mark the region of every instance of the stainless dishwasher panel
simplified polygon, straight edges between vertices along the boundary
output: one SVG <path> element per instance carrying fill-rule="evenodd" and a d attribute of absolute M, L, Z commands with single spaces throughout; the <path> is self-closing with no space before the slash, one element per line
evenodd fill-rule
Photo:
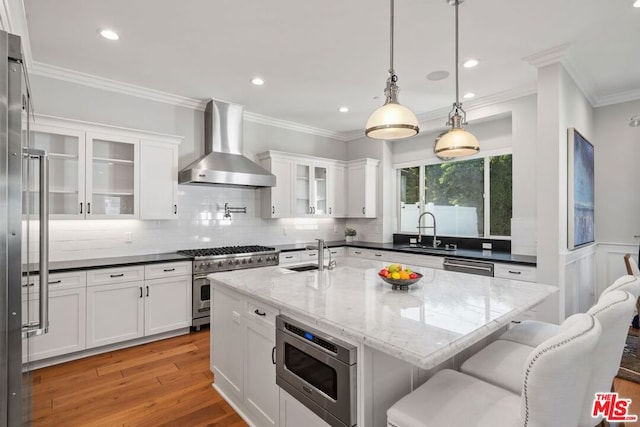
<path fill-rule="evenodd" d="M 491 262 L 478 261 L 463 259 L 445 257 L 443 264 L 445 270 L 487 276 L 494 277 L 494 264 Z"/>

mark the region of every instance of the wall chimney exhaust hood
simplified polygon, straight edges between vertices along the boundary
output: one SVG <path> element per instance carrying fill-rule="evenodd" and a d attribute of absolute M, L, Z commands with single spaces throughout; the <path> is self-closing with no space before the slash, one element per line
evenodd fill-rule
<path fill-rule="evenodd" d="M 179 172 L 178 177 L 179 184 L 191 184 L 252 187 L 271 187 L 276 185 L 276 177 L 265 169 L 242 155 L 243 133 L 243 106 L 210 99 L 206 106 L 205 112 L 204 155 Z"/>

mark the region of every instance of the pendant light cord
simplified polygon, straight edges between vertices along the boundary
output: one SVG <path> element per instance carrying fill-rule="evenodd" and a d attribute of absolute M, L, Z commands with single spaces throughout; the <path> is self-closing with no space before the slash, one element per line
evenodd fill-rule
<path fill-rule="evenodd" d="M 456 82 L 456 104 L 459 105 L 459 77 L 458 75 L 459 69 L 458 62 L 459 64 L 458 47 L 458 12 L 459 0 L 455 0 L 455 60 Z"/>
<path fill-rule="evenodd" d="M 394 51 L 394 0 L 390 0 L 390 65 L 389 72 L 390 76 L 395 83 L 396 78 L 395 76 L 393 63 Z"/>

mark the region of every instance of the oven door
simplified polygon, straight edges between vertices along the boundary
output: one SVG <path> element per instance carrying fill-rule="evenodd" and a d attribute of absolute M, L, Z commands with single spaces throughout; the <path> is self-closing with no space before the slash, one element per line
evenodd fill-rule
<path fill-rule="evenodd" d="M 207 318 L 207 321 L 199 324 L 204 324 L 209 323 L 210 311 L 211 303 L 210 299 L 211 291 L 210 283 L 206 276 L 207 275 L 198 275 L 193 277 L 193 319 Z"/>
<path fill-rule="evenodd" d="M 333 426 L 352 426 L 356 424 L 356 365 L 349 365 L 335 358 L 332 354 L 282 330 L 276 329 L 276 383 L 282 388 L 318 415 L 324 420 Z"/>

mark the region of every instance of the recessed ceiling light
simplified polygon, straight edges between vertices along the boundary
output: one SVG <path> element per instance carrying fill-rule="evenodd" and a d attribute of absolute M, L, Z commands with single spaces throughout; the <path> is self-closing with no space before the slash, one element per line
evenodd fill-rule
<path fill-rule="evenodd" d="M 633 116 L 630 121 L 629 126 L 634 127 L 639 127 L 640 125 L 640 115 L 636 115 L 638 116 Z"/>
<path fill-rule="evenodd" d="M 103 30 L 99 30 L 99 34 L 106 39 L 114 41 L 119 40 L 119 36 L 115 31 L 108 29 L 101 29 Z"/>
<path fill-rule="evenodd" d="M 265 82 L 264 79 L 263 79 L 259 77 L 255 77 L 250 80 L 253 85 L 260 86 L 264 85 Z"/>
<path fill-rule="evenodd" d="M 349 111 L 349 108 L 345 106 L 343 106 L 338 108 L 338 111 L 342 113 L 345 113 Z"/>
<path fill-rule="evenodd" d="M 640 0 L 636 0 L 633 5 L 633 7 L 638 8 L 640 8 Z"/>
<path fill-rule="evenodd" d="M 475 97 L 475 93 L 469 92 L 463 95 L 464 100 L 465 99 L 470 99 L 474 97 Z"/>
<path fill-rule="evenodd" d="M 429 73 L 427 76 L 428 81 L 429 80 L 436 81 L 444 79 L 448 77 L 449 76 L 449 72 L 444 70 L 440 70 Z"/>
<path fill-rule="evenodd" d="M 479 61 L 475 59 L 470 59 L 463 63 L 463 67 L 468 68 L 472 68 L 478 65 Z"/>

